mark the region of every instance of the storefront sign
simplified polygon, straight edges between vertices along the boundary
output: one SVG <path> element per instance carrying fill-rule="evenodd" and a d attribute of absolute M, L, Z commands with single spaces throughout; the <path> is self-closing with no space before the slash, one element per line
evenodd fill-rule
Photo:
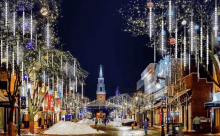
<path fill-rule="evenodd" d="M 21 96 L 21 109 L 25 109 L 26 107 L 26 97 L 25 96 Z"/>
<path fill-rule="evenodd" d="M 60 112 L 61 111 L 60 107 L 61 109 L 61 102 L 60 98 L 56 98 L 56 106 L 57 112 Z"/>
<path fill-rule="evenodd" d="M 50 107 L 50 111 L 54 111 L 54 97 L 51 93 L 50 98 L 50 105 L 49 103 Z"/>
<path fill-rule="evenodd" d="M 44 101 L 44 107 L 45 111 L 48 111 L 49 109 L 49 95 L 47 94 Z M 45 93 L 46 95 L 46 92 Z"/>

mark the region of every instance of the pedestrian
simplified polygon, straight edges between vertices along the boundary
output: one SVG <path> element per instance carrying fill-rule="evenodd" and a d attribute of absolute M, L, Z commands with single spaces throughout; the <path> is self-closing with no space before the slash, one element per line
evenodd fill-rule
<path fill-rule="evenodd" d="M 144 124 L 143 122 L 145 134 L 147 134 L 148 130 L 148 126 L 149 120 L 148 117 L 146 120 L 145 118 Z"/>
<path fill-rule="evenodd" d="M 134 123 L 132 123 L 131 127 L 132 125 L 132 129 L 134 129 Z"/>
<path fill-rule="evenodd" d="M 193 119 L 193 123 L 194 129 L 198 134 L 200 125 L 201 122 L 199 117 L 197 116 Z"/>
<path fill-rule="evenodd" d="M 98 118 L 96 116 L 95 123 L 95 127 L 97 127 L 98 122 Z"/>
<path fill-rule="evenodd" d="M 106 128 L 107 121 L 107 118 L 104 118 L 104 123 Z"/>

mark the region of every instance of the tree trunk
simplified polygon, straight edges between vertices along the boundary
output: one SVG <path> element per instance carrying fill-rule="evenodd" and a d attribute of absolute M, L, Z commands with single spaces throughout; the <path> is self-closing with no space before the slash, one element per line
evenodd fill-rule
<path fill-rule="evenodd" d="M 30 116 L 29 127 L 29 132 L 33 134 L 34 134 L 34 114 L 31 114 L 30 112 Z"/>
<path fill-rule="evenodd" d="M 14 134 L 14 129 L 13 120 L 13 116 L 14 106 L 12 106 L 10 110 L 9 119 L 8 128 L 8 132 L 9 136 L 13 136 Z"/>

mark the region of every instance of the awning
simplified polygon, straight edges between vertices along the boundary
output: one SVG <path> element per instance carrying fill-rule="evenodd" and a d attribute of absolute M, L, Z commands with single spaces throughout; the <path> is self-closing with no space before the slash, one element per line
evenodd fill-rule
<path fill-rule="evenodd" d="M 220 101 L 215 101 L 211 102 L 208 102 L 204 103 L 204 107 L 206 108 L 219 107 L 220 107 Z"/>

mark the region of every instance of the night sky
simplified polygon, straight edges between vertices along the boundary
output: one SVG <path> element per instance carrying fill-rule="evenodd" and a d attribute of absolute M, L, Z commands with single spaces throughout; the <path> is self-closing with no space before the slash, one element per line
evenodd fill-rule
<path fill-rule="evenodd" d="M 114 95 L 117 87 L 119 86 L 120 93 L 132 93 L 136 91 L 136 83 L 141 78 L 141 74 L 148 65 L 149 63 L 153 63 L 153 49 L 145 46 L 149 39 L 147 35 L 133 38 L 131 34 L 122 31 L 123 25 L 125 22 L 117 11 L 121 6 L 127 4 L 129 0 L 63 0 L 61 5 L 63 18 L 59 19 L 59 35 L 61 38 L 61 43 L 65 45 L 63 50 L 69 50 L 73 56 L 77 58 L 80 63 L 82 68 L 90 73 L 86 80 L 85 95 L 92 100 L 96 98 L 96 94 L 99 72 L 99 66 L 103 64 L 104 70 L 105 86 L 106 88 L 107 98 Z"/>

